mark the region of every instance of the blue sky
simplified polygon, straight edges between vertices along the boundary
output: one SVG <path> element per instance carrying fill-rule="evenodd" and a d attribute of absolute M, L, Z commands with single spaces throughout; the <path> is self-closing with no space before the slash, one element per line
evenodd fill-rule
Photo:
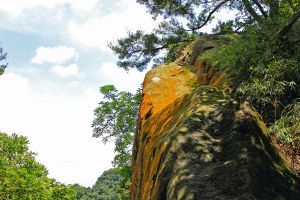
<path fill-rule="evenodd" d="M 118 89 L 133 92 L 139 87 L 145 74 L 132 70 L 128 73 L 116 66 L 116 57 L 107 46 L 107 42 L 113 41 L 126 35 L 127 30 L 135 30 L 139 28 L 150 31 L 155 24 L 145 10 L 133 0 L 31 0 L 0 0 L 0 42 L 7 53 L 9 65 L 5 72 L 0 78 L 0 87 L 1 95 L 0 130 L 10 134 L 14 132 L 27 136 L 32 150 L 38 153 L 37 159 L 46 166 L 49 171 L 50 176 L 64 183 L 79 183 L 85 186 L 92 186 L 100 174 L 111 167 L 111 162 L 113 158 L 113 144 L 103 145 L 100 139 L 92 138 L 92 130 L 90 126 L 93 118 L 93 110 L 101 99 L 98 89 L 101 85 L 114 84 Z"/>
<path fill-rule="evenodd" d="M 0 78 L 1 104 L 0 121 L 0 130 L 9 134 L 14 132 L 27 136 L 30 141 L 30 146 L 33 151 L 38 153 L 37 159 L 46 166 L 49 171 L 50 176 L 61 182 L 70 184 L 77 183 L 86 186 L 92 186 L 102 172 L 112 167 L 111 162 L 113 158 L 113 144 L 103 145 L 100 139 L 92 138 L 92 130 L 90 126 L 93 119 L 93 110 L 101 99 L 98 90 L 101 85 L 113 84 L 120 90 L 135 92 L 142 82 L 145 72 L 141 73 L 132 69 L 128 73 L 116 66 L 116 57 L 108 47 L 107 43 L 125 36 L 128 30 L 133 31 L 139 29 L 150 31 L 157 25 L 143 7 L 132 0 L 8 0 L 0 0 L 0 42 L 7 53 L 9 65 L 4 74 Z M 229 15 L 225 12 L 218 15 L 223 19 Z"/>

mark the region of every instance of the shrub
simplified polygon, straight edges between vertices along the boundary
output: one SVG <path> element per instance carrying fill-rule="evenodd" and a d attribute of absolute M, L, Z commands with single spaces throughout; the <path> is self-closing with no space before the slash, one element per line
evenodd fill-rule
<path fill-rule="evenodd" d="M 284 107 L 293 101 L 294 99 L 299 97 L 300 69 L 299 65 L 300 61 L 300 54 L 299 46 L 288 40 L 281 41 L 274 36 L 274 31 L 252 26 L 245 29 L 242 36 L 236 35 L 230 35 L 231 43 L 223 45 L 214 50 L 208 51 L 201 56 L 201 59 L 206 59 L 220 70 L 225 72 L 233 91 L 233 94 L 236 98 L 249 101 L 258 109 L 263 116 L 266 122 L 274 122 L 280 115 Z"/>

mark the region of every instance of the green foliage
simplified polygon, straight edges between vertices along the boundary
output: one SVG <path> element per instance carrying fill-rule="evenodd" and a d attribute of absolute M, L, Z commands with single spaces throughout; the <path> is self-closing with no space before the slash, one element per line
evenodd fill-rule
<path fill-rule="evenodd" d="M 75 200 L 76 198 L 76 190 L 75 190 L 70 186 L 65 185 L 58 182 L 52 179 L 51 189 L 50 187 L 50 189 L 52 193 L 51 196 L 51 200 Z"/>
<path fill-rule="evenodd" d="M 113 162 L 115 166 L 121 167 L 125 167 L 130 165 L 130 159 L 131 151 L 133 140 L 134 133 L 136 128 L 138 111 L 141 97 L 140 90 L 135 94 L 130 94 L 132 93 L 121 91 L 120 93 L 113 85 L 107 85 L 100 88 L 100 92 L 103 96 L 103 100 L 100 102 L 98 107 L 94 110 L 95 118 L 92 123 L 93 131 L 93 136 L 102 138 L 103 142 L 111 141 L 115 141 L 115 150 L 114 150 L 116 154 Z"/>
<path fill-rule="evenodd" d="M 77 184 L 72 187 L 77 190 L 77 200 L 125 200 L 129 199 L 129 184 L 126 180 L 126 179 L 117 167 L 106 171 L 100 176 L 92 188 L 85 188 Z"/>
<path fill-rule="evenodd" d="M 261 107 L 271 104 L 276 108 L 280 105 L 277 104 L 283 104 L 292 93 L 295 92 L 295 88 L 299 80 L 297 80 L 299 76 L 299 71 L 297 61 L 293 59 L 282 59 L 278 60 L 274 60 L 264 66 L 262 65 L 258 65 L 249 69 L 251 73 L 250 77 L 250 81 L 246 81 L 242 83 L 238 89 L 238 94 L 242 94 L 243 96 L 247 96 L 247 100 L 248 99 Z"/>
<path fill-rule="evenodd" d="M 57 182 L 53 179 L 47 177 L 48 173 L 45 167 L 35 160 L 35 153 L 31 152 L 28 147 L 28 141 L 26 137 L 20 136 L 14 134 L 10 136 L 4 133 L 0 133 L 0 195 L 2 199 L 17 200 L 45 199 L 54 200 L 68 200 L 75 199 L 75 191 L 64 185 Z"/>
<path fill-rule="evenodd" d="M 138 31 L 135 33 L 129 32 L 127 37 L 120 39 L 114 43 L 110 43 L 109 47 L 117 54 L 119 58 L 118 65 L 127 70 L 130 68 L 136 68 L 140 70 L 146 69 L 146 65 L 152 60 L 157 63 L 164 62 L 172 62 L 182 47 L 200 35 L 204 34 L 200 29 L 207 25 L 213 18 L 216 13 L 223 9 L 228 9 L 237 13 L 235 17 L 226 22 L 220 22 L 213 32 L 219 34 L 224 34 L 243 31 L 246 26 L 252 25 L 256 25 L 260 27 L 278 28 L 292 15 L 298 12 L 300 7 L 298 0 L 287 1 L 285 0 L 275 0 L 265 1 L 259 0 L 255 1 L 243 0 L 216 0 L 212 1 L 206 0 L 170 0 L 166 1 L 156 0 L 137 0 L 137 2 L 146 6 L 155 19 L 158 16 L 163 16 L 164 20 L 159 26 L 150 33 L 145 33 Z"/>
<path fill-rule="evenodd" d="M 171 62 L 175 60 L 185 46 L 199 36 L 204 34 L 200 29 L 205 26 L 213 19 L 213 15 L 223 9 L 228 9 L 237 13 L 233 19 L 225 22 L 219 22 L 217 27 L 212 31 L 216 34 L 229 34 L 231 41 L 216 49 L 208 50 L 201 58 L 209 62 L 226 74 L 232 93 L 237 99 L 250 101 L 262 114 L 267 123 L 277 123 L 277 127 L 283 126 L 288 127 L 291 119 L 282 115 L 282 121 L 278 121 L 285 107 L 290 105 L 293 100 L 300 97 L 300 45 L 300 25 L 297 21 L 300 17 L 300 5 L 299 0 L 271 0 L 267 1 L 261 0 L 254 1 L 246 0 L 170 0 L 166 1 L 156 0 L 137 0 L 138 3 L 145 5 L 154 17 L 163 16 L 164 20 L 159 26 L 150 33 L 139 31 L 134 33 L 129 32 L 128 37 L 120 39 L 115 43 L 110 43 L 109 47 L 119 56 L 118 65 L 125 69 L 134 68 L 144 70 L 150 61 L 161 62 Z M 99 108 L 104 109 L 103 113 L 112 113 L 104 117 L 110 122 L 114 112 L 106 112 L 102 103 Z M 100 128 L 113 127 L 118 123 L 102 126 L 108 123 L 104 120 L 100 121 Z M 108 137 L 104 136 L 104 141 L 117 135 L 122 135 L 117 132 L 117 134 L 108 134 Z M 118 154 L 116 158 L 120 155 L 120 158 L 125 158 L 122 154 Z M 122 150 L 127 145 L 120 145 Z M 113 107 L 112 103 L 107 107 Z M 115 149 L 119 151 L 117 144 Z"/>
<path fill-rule="evenodd" d="M 73 184 L 71 187 L 75 190 L 77 194 L 76 195 L 76 199 L 79 200 L 83 197 L 86 196 L 91 193 L 91 188 L 89 187 L 84 187 L 78 184 Z"/>
<path fill-rule="evenodd" d="M 285 142 L 286 143 L 295 143 L 300 142 L 300 99 L 296 99 L 293 103 L 285 107 L 285 108 L 280 119 L 275 122 L 269 129 L 269 131 L 277 136 L 280 140 Z"/>
<path fill-rule="evenodd" d="M 103 96 L 103 100 L 99 104 L 99 106 L 94 110 L 95 118 L 92 123 L 93 131 L 93 136 L 102 138 L 103 142 L 114 141 L 115 145 L 115 155 L 113 163 L 117 168 L 106 171 L 99 179 L 88 195 L 88 199 L 95 199 L 99 194 L 99 190 L 102 195 L 101 199 L 124 199 L 128 194 L 132 168 L 131 167 L 131 154 L 134 134 L 136 130 L 138 116 L 138 112 L 141 98 L 141 93 L 139 89 L 135 95 L 124 91 L 119 92 L 113 85 L 106 85 L 100 88 L 100 92 Z M 101 184 L 101 188 L 97 186 Z M 117 195 L 113 197 L 110 195 Z"/>
<path fill-rule="evenodd" d="M 212 32 L 218 34 L 222 35 L 226 34 L 230 34 L 235 32 L 234 29 L 235 25 L 233 20 L 230 20 L 226 22 L 218 21 L 218 22 L 215 28 L 213 28 Z"/>
<path fill-rule="evenodd" d="M 6 61 L 7 53 L 4 52 L 2 47 L 0 47 L 0 62 L 3 62 L 5 59 Z M 7 63 L 5 64 L 0 64 L 0 74 L 1 76 L 4 72 L 4 71 L 8 64 Z"/>
<path fill-rule="evenodd" d="M 227 75 L 227 77 L 230 82 L 236 97 L 252 102 L 265 118 L 268 121 L 274 121 L 278 112 L 295 98 L 299 97 L 300 70 L 299 66 L 300 58 L 299 54 L 300 48 L 292 42 L 288 40 L 281 41 L 271 37 L 277 29 L 273 30 L 268 27 L 262 28 L 255 26 L 250 26 L 245 29 L 244 33 L 240 36 L 236 35 L 229 44 L 221 46 L 217 49 L 205 53 L 201 58 L 208 60 Z"/>
<path fill-rule="evenodd" d="M 0 186 L 1 196 L 5 197 L 5 199 L 17 199 L 23 196 L 28 199 L 49 199 L 51 195 L 49 190 L 50 184 L 49 180 L 46 178 L 47 172 L 44 166 L 37 163 L 34 159 L 34 153 L 30 151 L 27 146 L 28 140 L 22 136 L 18 136 L 14 133 L 11 137 L 1 132 L 0 137 L 0 147 L 1 157 Z"/>
<path fill-rule="evenodd" d="M 114 168 L 103 172 L 103 173 L 98 179 L 93 187 L 93 191 L 98 191 L 99 197 L 99 199 L 108 200 L 116 199 L 117 200 L 125 200 L 124 197 L 128 197 L 128 191 L 130 191 L 125 189 L 127 188 L 124 188 L 123 184 L 125 184 L 119 169 L 115 168 Z"/>
<path fill-rule="evenodd" d="M 126 70 L 130 68 L 135 68 L 142 72 L 146 68 L 148 63 L 155 57 L 154 61 L 156 64 L 170 61 L 178 51 L 178 49 L 182 49 L 182 47 L 187 45 L 187 44 L 195 39 L 196 34 L 190 34 L 184 31 L 183 27 L 175 21 L 165 22 L 161 23 L 159 27 L 152 32 L 154 33 L 146 34 L 141 31 L 136 31 L 135 33 L 129 32 L 127 37 L 119 39 L 116 43 L 110 43 L 109 46 L 117 55 L 118 53 L 119 60 L 117 63 L 118 65 Z M 162 57 L 164 58 L 159 57 L 159 53 L 165 49 L 169 49 L 167 56 Z M 172 26 L 176 26 L 176 30 L 172 27 Z"/>
<path fill-rule="evenodd" d="M 120 61 L 118 61 L 118 65 L 122 67 L 127 70 L 130 68 L 135 68 L 141 71 L 145 69 L 146 68 L 146 64 L 150 62 L 151 58 L 151 57 L 156 56 L 158 52 L 160 47 L 156 47 L 158 42 L 158 37 L 153 34 L 145 34 L 141 31 L 136 31 L 135 33 L 129 32 L 128 33 L 128 37 L 126 38 L 120 39 L 119 38 L 117 46 L 110 42 L 109 46 L 113 51 L 118 52 L 118 54 Z M 143 50 L 144 47 L 147 47 L 147 49 Z"/>

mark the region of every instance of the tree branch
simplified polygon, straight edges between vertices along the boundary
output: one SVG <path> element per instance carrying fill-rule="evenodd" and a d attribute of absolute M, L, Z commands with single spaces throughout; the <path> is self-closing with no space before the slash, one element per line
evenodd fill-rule
<path fill-rule="evenodd" d="M 280 38 L 284 38 L 286 35 L 291 29 L 295 23 L 300 17 L 300 10 L 297 11 L 297 12 L 293 14 L 293 15 L 286 25 L 278 31 L 275 35 L 276 36 Z"/>
<path fill-rule="evenodd" d="M 194 41 L 193 39 L 189 40 L 185 39 L 187 40 L 180 40 L 172 42 L 170 42 L 166 44 L 162 44 L 162 45 L 155 48 L 150 49 L 150 51 L 156 51 L 156 52 L 161 50 L 164 49 L 169 48 L 167 47 L 171 44 L 175 44 L 183 42 L 190 42 Z M 129 55 L 125 56 L 128 58 L 132 56 L 133 54 L 140 53 L 144 53 L 145 49 L 141 48 L 142 49 L 138 49 L 127 54 Z"/>
<path fill-rule="evenodd" d="M 214 13 L 219 10 L 219 8 L 223 6 L 225 3 L 229 2 L 229 0 L 225 0 L 221 2 L 217 5 L 216 6 L 208 15 L 206 19 L 201 25 L 190 29 L 191 30 L 185 30 L 188 31 L 194 31 L 200 29 L 206 25 L 209 21 Z"/>
<path fill-rule="evenodd" d="M 267 18 L 268 16 L 268 15 L 265 11 L 260 3 L 256 0 L 252 0 L 258 8 L 264 17 Z"/>
<path fill-rule="evenodd" d="M 249 20 L 244 22 L 240 24 L 241 25 L 237 27 L 234 31 L 236 33 L 238 33 L 239 30 L 245 27 L 245 26 L 250 24 L 253 23 L 254 20 L 251 18 Z"/>
<path fill-rule="evenodd" d="M 254 19 L 256 21 L 261 24 L 263 23 L 263 19 L 258 15 L 252 7 L 251 3 L 247 0 L 242 0 L 243 3 L 247 11 Z"/>

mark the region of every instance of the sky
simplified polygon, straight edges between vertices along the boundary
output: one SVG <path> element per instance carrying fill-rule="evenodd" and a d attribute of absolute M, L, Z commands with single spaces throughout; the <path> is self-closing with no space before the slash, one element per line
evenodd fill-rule
<path fill-rule="evenodd" d="M 108 42 L 112 42 L 127 35 L 127 31 L 142 30 L 150 32 L 157 24 L 141 5 L 137 4 L 134 0 L 12 0 L 0 0 L 0 39 L 1 45 L 8 54 L 7 60 L 9 64 L 5 72 L 0 78 L 0 89 L 1 93 L 0 102 L 1 107 L 0 116 L 0 131 L 10 134 L 15 133 L 28 137 L 31 150 L 37 153 L 37 160 L 46 166 L 49 172 L 49 176 L 63 183 L 70 184 L 78 183 L 84 186 L 92 186 L 103 171 L 112 167 L 111 162 L 114 156 L 112 143 L 104 145 L 99 138 L 93 138 L 91 125 L 93 118 L 93 111 L 102 97 L 98 91 L 101 86 L 109 84 L 115 85 L 119 90 L 135 92 L 142 82 L 146 72 L 139 72 L 135 70 L 125 71 L 117 67 L 116 62 L 117 58 L 107 46 Z"/>
<path fill-rule="evenodd" d="M 10 134 L 15 133 L 26 136 L 30 142 L 30 149 L 38 154 L 36 159 L 46 166 L 49 172 L 49 176 L 63 183 L 71 184 L 76 183 L 86 186 L 92 186 L 103 171 L 112 167 L 111 162 L 113 158 L 113 144 L 102 144 L 101 139 L 93 138 L 91 125 L 93 118 L 93 111 L 102 97 L 98 91 L 100 86 L 113 84 L 120 90 L 135 92 L 142 82 L 145 72 L 141 73 L 132 69 L 129 73 L 115 66 L 116 57 L 111 50 L 107 47 L 107 43 L 126 36 L 127 31 L 141 29 L 149 31 L 154 27 L 155 23 L 142 6 L 136 4 L 134 0 L 9 0 L 0 0 L 0 39 L 1 45 L 8 54 L 7 60 L 9 64 L 4 74 L 0 78 L 1 104 L 0 119 L 0 131 Z"/>

